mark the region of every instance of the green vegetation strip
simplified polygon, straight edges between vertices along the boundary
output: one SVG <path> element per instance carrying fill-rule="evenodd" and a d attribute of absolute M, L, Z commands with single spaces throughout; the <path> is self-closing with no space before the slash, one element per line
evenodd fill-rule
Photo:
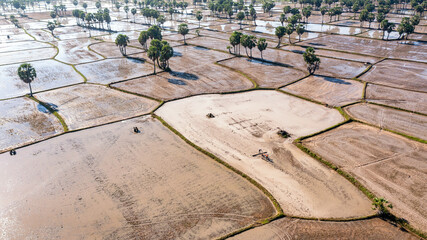
<path fill-rule="evenodd" d="M 264 225 L 276 219 L 284 217 L 283 211 L 280 205 L 271 193 L 260 184 L 256 181 L 244 173 L 222 160 L 217 157 L 213 154 L 205 150 L 192 142 L 185 137 L 178 131 L 170 125 L 159 116 L 152 112 L 152 116 L 158 120 L 166 127 L 188 144 L 202 153 L 206 155 L 229 169 L 235 173 L 239 175 L 248 181 L 260 190 L 269 198 L 276 210 L 277 214 L 274 216 L 259 221 L 255 223 L 240 229 L 236 231 L 219 238 L 220 239 L 225 239 L 255 227 L 258 226 Z"/>
<path fill-rule="evenodd" d="M 68 132 L 69 130 L 67 125 L 62 117 L 58 112 L 53 109 L 47 104 L 37 99 L 33 96 L 28 96 L 27 94 L 27 97 L 38 103 L 44 107 L 49 110 L 49 112 L 53 114 L 60 122 L 63 127 L 64 131 L 64 132 Z"/>

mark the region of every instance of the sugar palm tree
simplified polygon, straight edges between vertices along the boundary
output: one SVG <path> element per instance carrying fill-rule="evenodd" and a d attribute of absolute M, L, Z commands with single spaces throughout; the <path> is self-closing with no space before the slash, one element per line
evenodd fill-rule
<path fill-rule="evenodd" d="M 18 69 L 18 75 L 21 80 L 25 83 L 29 84 L 30 92 L 30 96 L 34 95 L 32 93 L 31 82 L 37 77 L 36 70 L 28 63 L 24 63 L 20 65 Z"/>
<path fill-rule="evenodd" d="M 129 42 L 129 37 L 123 34 L 119 34 L 116 38 L 115 42 L 117 47 L 118 46 L 121 53 L 123 56 L 126 55 L 126 47 Z"/>

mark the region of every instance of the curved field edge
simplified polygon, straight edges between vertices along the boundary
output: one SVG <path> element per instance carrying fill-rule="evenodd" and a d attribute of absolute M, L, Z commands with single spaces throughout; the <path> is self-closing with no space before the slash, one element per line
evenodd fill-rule
<path fill-rule="evenodd" d="M 260 190 L 267 196 L 273 205 L 276 211 L 276 215 L 267 218 L 256 222 L 250 225 L 243 228 L 237 230 L 222 237 L 217 239 L 224 239 L 237 234 L 258 226 L 264 225 L 276 219 L 281 218 L 285 216 L 281 207 L 278 202 L 271 193 L 260 184 L 256 181 L 244 173 L 217 157 L 213 154 L 205 150 L 192 142 L 185 137 L 177 130 L 170 125 L 159 116 L 154 113 L 153 112 L 152 116 L 163 124 L 167 128 L 179 137 L 188 144 L 194 148 L 217 162 L 221 164 L 235 173 L 241 176 Z"/>
<path fill-rule="evenodd" d="M 329 128 L 313 134 L 306 136 L 301 137 L 297 139 L 293 142 L 298 148 L 313 158 L 335 171 L 349 181 L 356 187 L 361 191 L 371 200 L 377 197 L 377 196 L 357 180 L 354 176 L 339 168 L 339 167 L 323 158 L 318 154 L 303 145 L 301 141 L 321 134 L 353 121 L 357 122 L 364 123 L 350 118 L 345 121 Z M 397 224 L 409 232 L 417 235 L 422 238 L 427 239 L 427 233 L 420 229 L 415 228 L 402 218 L 398 217 L 393 214 L 389 212 L 386 216 L 377 216 L 379 217 Z M 338 108 L 339 111 L 345 113 L 341 108 Z M 398 134 L 404 136 L 402 134 L 395 132 L 392 133 Z"/>

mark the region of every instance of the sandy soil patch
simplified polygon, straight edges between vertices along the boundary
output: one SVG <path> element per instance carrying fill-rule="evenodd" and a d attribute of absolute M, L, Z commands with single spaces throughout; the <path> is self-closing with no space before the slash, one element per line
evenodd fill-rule
<path fill-rule="evenodd" d="M 306 73 L 294 68 L 281 66 L 274 64 L 253 59 L 241 57 L 242 58 L 234 58 L 224 61 L 220 62 L 220 64 L 240 71 L 248 75 L 252 79 L 258 83 L 262 87 L 269 87 L 276 88 L 292 82 L 297 80 L 307 75 Z"/>
<path fill-rule="evenodd" d="M 30 62 L 37 72 L 37 78 L 31 83 L 33 92 L 36 92 L 69 85 L 81 82 L 84 80 L 72 67 L 54 60 L 42 60 L 40 61 Z M 21 80 L 17 74 L 17 70 L 20 64 L 12 64 L 10 65 L 0 66 L 0 99 L 8 98 L 28 94 L 29 92 L 29 86 Z"/>
<path fill-rule="evenodd" d="M 47 48 L 33 49 L 15 52 L 8 52 L 0 53 L 0 65 L 18 63 L 23 62 L 36 61 L 34 60 L 48 59 L 52 57 L 57 53 L 57 49 L 50 47 L 52 48 Z"/>
<path fill-rule="evenodd" d="M 2 114 L 0 121 L 0 151 L 3 151 L 49 137 L 62 132 L 63 128 L 61 124 L 55 116 L 51 114 L 45 108 L 34 101 L 27 98 L 18 98 L 9 100 L 0 101 L 0 111 Z"/>
<path fill-rule="evenodd" d="M 417 61 L 426 62 L 427 56 L 427 44 L 419 42 L 415 43 L 411 41 L 400 42 L 392 41 L 386 41 L 370 39 L 335 35 L 326 36 L 307 41 L 301 44 L 308 46 L 352 52 L 375 56 L 408 59 Z"/>
<path fill-rule="evenodd" d="M 413 136 L 423 139 L 425 139 L 427 135 L 427 117 L 422 115 L 411 113 L 406 112 L 384 107 L 379 106 L 371 104 L 357 104 L 345 108 L 351 116 L 359 120 L 384 128 L 407 134 Z"/>
<path fill-rule="evenodd" d="M 368 101 L 409 110 L 427 114 L 427 93 L 414 92 L 406 90 L 370 84 L 368 84 L 366 91 L 366 100 Z"/>
<path fill-rule="evenodd" d="M 396 87 L 403 88 L 410 90 L 421 91 L 427 92 L 427 64 L 404 61 L 386 60 L 373 66 L 370 71 L 365 74 L 360 78 L 363 80 L 369 82 L 387 85 L 392 87 Z"/>
<path fill-rule="evenodd" d="M 144 98 L 138 97 L 134 95 L 123 93 L 103 86 L 86 84 L 81 84 L 74 86 L 55 90 L 41 93 L 36 95 L 39 100 L 50 103 L 55 105 L 59 113 L 64 119 L 71 130 L 88 127 L 144 114 L 149 112 L 157 106 L 158 102 Z"/>
<path fill-rule="evenodd" d="M 423 199 L 427 197 L 427 187 L 424 182 L 427 177 L 427 162 L 424 160 L 427 153 L 427 145 L 409 140 L 403 137 L 372 127 L 356 123 L 350 123 L 333 130 L 303 141 L 306 146 L 326 159 L 343 168 L 355 176 L 364 185 L 380 197 L 384 197 L 390 201 L 393 205 L 392 211 L 398 216 L 406 219 L 415 227 L 421 230 L 427 228 L 427 208 L 426 203 Z"/>
<path fill-rule="evenodd" d="M 282 88 L 282 90 L 298 95 L 319 101 L 326 104 L 333 106 L 340 106 L 345 105 L 349 103 L 354 102 L 361 100 L 363 92 L 363 84 L 356 81 L 339 79 L 327 77 L 317 76 L 310 76 L 294 84 Z"/>
<path fill-rule="evenodd" d="M 370 202 L 366 197 L 347 181 L 337 174 L 301 151 L 289 141 L 275 134 L 279 128 L 288 131 L 293 138 L 315 132 L 344 120 L 337 111 L 274 91 L 253 91 L 251 92 L 228 95 L 206 95 L 193 97 L 167 103 L 155 112 L 158 114 L 190 140 L 218 156 L 225 161 L 254 178 L 270 191 L 280 203 L 286 214 L 310 217 L 341 218 L 361 216 L 371 214 Z M 267 151 L 271 161 L 262 160 L 261 157 L 252 157 L 260 149 Z M 216 118 L 207 118 L 206 113 L 212 113 Z"/>
<path fill-rule="evenodd" d="M 113 86 L 128 91 L 156 98 L 156 99 L 169 100 L 204 93 L 216 93 L 242 90 L 251 88 L 254 85 L 250 81 L 240 74 L 217 65 L 213 64 L 207 64 L 202 66 L 194 67 L 190 71 L 182 72 L 166 72 L 156 75 L 149 76 L 137 79 L 114 84 Z"/>
<path fill-rule="evenodd" d="M 94 61 L 98 60 L 103 59 L 103 57 L 93 52 L 88 49 L 88 45 L 99 42 L 91 39 L 87 38 L 85 39 L 78 39 L 61 41 L 55 42 L 59 50 L 58 54 L 55 58 L 61 61 L 72 64 L 76 64 Z"/>
<path fill-rule="evenodd" d="M 115 43 L 109 42 L 102 42 L 100 43 L 94 44 L 90 46 L 90 49 L 108 58 L 121 57 L 123 56 L 120 52 L 119 48 Z M 142 52 L 143 50 L 136 48 L 131 47 L 127 47 L 125 52 L 129 55 Z"/>
<path fill-rule="evenodd" d="M 271 240 L 294 239 L 315 239 L 334 240 L 339 239 L 343 240 L 348 239 L 366 239 L 389 240 L 407 240 L 411 239 L 416 240 L 418 238 L 408 233 L 403 231 L 397 227 L 390 224 L 377 218 L 365 220 L 348 222 L 324 222 L 318 221 L 283 218 L 263 226 L 255 228 L 231 238 L 230 239 L 236 240 L 241 239 L 250 240 L 267 239 Z"/>
<path fill-rule="evenodd" d="M 135 59 L 125 58 L 118 59 L 107 59 L 91 63 L 83 64 L 75 66 L 80 72 L 86 76 L 89 82 L 99 83 L 103 84 L 107 84 L 118 81 L 127 79 L 134 78 L 146 75 L 153 73 L 153 65 L 143 61 Z"/>
<path fill-rule="evenodd" d="M 0 233 L 7 239 L 23 239 L 36 236 L 40 238 L 63 238 L 126 239 L 192 239 L 196 238 L 213 239 L 274 214 L 274 209 L 268 198 L 245 180 L 192 148 L 158 122 L 148 118 L 131 120 L 65 135 L 20 150 L 16 156 L 12 157 L 7 154 L 0 155 L 0 180 L 4 183 L 0 187 L 1 198 L 0 203 L 1 228 Z M 142 131 L 138 135 L 132 132 L 135 125 Z"/>

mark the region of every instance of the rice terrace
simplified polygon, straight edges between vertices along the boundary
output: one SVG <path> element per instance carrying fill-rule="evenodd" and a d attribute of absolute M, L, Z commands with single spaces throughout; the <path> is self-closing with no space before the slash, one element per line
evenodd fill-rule
<path fill-rule="evenodd" d="M 172 239 L 236 239 L 240 240 L 343 239 L 371 239 L 378 240 L 427 239 L 427 31 L 427 0 L 75 0 L 0 0 L 0 240 L 43 239 L 103 239 L 107 240 Z"/>

